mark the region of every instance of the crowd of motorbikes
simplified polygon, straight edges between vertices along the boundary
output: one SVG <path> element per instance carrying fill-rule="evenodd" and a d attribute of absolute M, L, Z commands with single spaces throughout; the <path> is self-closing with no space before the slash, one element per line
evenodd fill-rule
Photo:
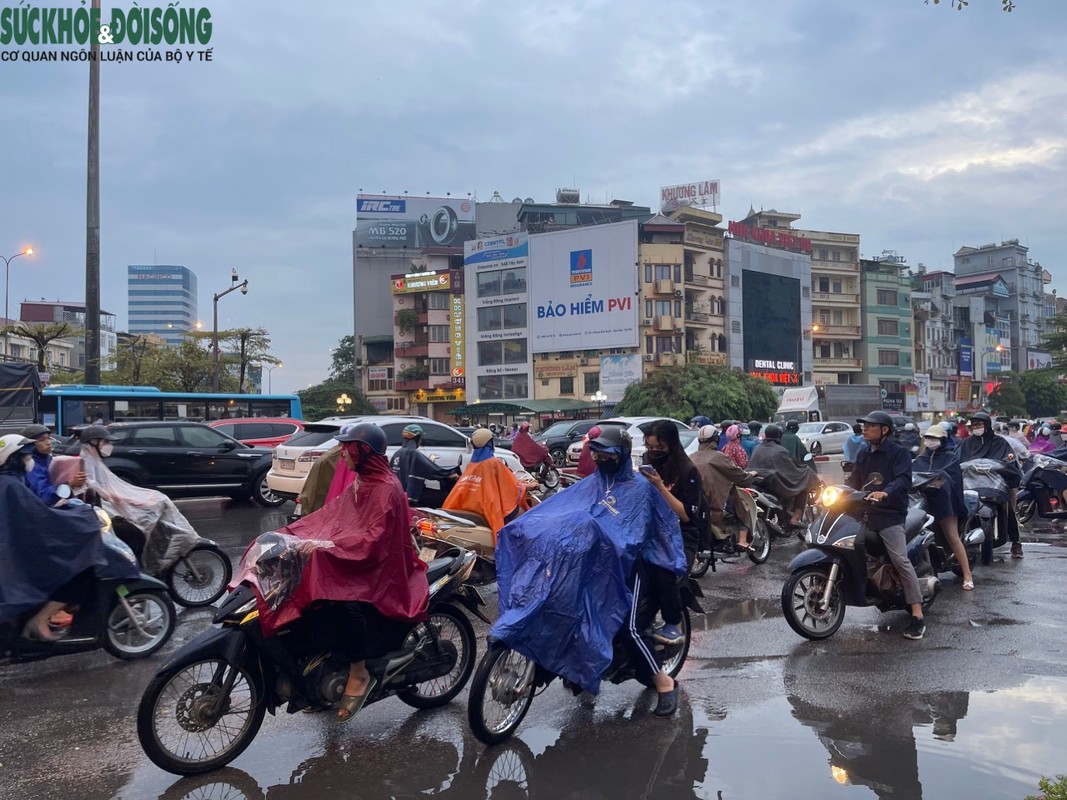
<path fill-rule="evenodd" d="M 246 580 L 231 588 L 214 615 L 214 625 L 167 658 L 144 691 L 137 713 L 138 737 L 148 757 L 162 769 L 181 775 L 201 774 L 228 764 L 252 743 L 267 713 L 328 707 L 340 698 L 349 666 L 321 650 L 299 619 L 276 636 L 265 639 L 259 627 L 255 588 L 265 597 L 279 581 L 290 580 L 291 554 L 284 540 L 257 539 L 258 586 Z M 489 622 L 478 587 L 495 581 L 494 536 L 486 521 L 468 513 L 422 507 L 412 510 L 412 533 L 427 563 L 431 606 L 428 619 L 412 626 L 400 640 L 385 643 L 366 663 L 378 683 L 368 703 L 394 696 L 414 708 L 432 708 L 452 701 L 472 679 L 467 715 L 474 735 L 488 745 L 508 740 L 527 714 L 534 696 L 557 677 L 531 660 L 492 641 L 476 667 L 477 643 L 470 616 Z M 826 639 L 841 627 L 847 606 L 873 606 L 883 611 L 906 608 L 900 583 L 875 539 L 857 549 L 867 488 L 829 487 L 820 481 L 809 493 L 799 534 L 784 503 L 757 484 L 745 490 L 756 507 L 757 525 L 745 550 L 728 538 L 698 551 L 687 592 L 700 596 L 695 580 L 720 561 L 746 557 L 758 565 L 768 561 L 772 540 L 802 538 L 806 548 L 792 559 L 780 599 L 789 627 L 807 639 Z M 100 603 L 80 624 L 96 627 L 64 641 L 14 652 L 20 659 L 40 658 L 102 646 L 120 658 L 147 656 L 164 646 L 174 627 L 173 599 L 185 605 L 208 605 L 221 598 L 231 578 L 229 564 L 215 564 L 221 551 L 206 540 L 184 554 L 164 574 L 115 585 L 100 583 Z M 916 569 L 926 607 L 942 589 L 939 576 L 961 570 L 924 505 L 924 488 L 939 478 L 936 474 L 916 472 L 906 525 L 908 555 Z M 964 465 L 968 519 L 959 531 L 971 564 L 1008 540 L 998 525 L 997 504 L 1006 500 L 997 478 L 1002 463 L 979 460 Z M 1067 518 L 1067 448 L 1026 462 L 1017 504 L 1020 520 Z M 683 620 L 684 643 L 657 645 L 665 670 L 674 677 L 683 668 L 689 649 L 691 596 Z M 625 650 L 618 646 L 603 680 L 618 683 L 636 677 Z M 563 491 L 578 478 L 556 472 L 533 495 L 533 502 L 554 491 Z M 106 527 L 113 522 L 101 511 Z"/>

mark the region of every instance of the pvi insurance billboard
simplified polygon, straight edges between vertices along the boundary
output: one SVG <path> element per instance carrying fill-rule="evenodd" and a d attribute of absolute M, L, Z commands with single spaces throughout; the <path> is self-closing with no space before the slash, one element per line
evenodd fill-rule
<path fill-rule="evenodd" d="M 639 341 L 637 245 L 639 224 L 635 220 L 529 236 L 531 351 L 537 353 L 636 347 Z"/>

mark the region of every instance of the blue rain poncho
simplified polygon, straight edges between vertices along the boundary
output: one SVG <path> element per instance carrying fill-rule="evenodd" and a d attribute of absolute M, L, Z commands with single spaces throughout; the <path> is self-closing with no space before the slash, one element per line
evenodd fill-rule
<path fill-rule="evenodd" d="M 627 585 L 638 558 L 681 577 L 687 570 L 678 517 L 656 489 L 643 477 L 635 474 L 627 454 L 618 475 L 607 477 L 597 471 L 577 484 L 554 495 L 500 530 L 495 555 L 501 612 L 489 635 L 553 673 L 595 693 L 612 659 L 612 641 L 631 607 L 632 595 Z"/>

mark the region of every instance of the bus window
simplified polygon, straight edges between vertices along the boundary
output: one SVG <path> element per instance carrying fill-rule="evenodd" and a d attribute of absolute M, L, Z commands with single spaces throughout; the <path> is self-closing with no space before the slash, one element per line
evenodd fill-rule
<path fill-rule="evenodd" d="M 140 421 L 152 421 L 160 419 L 160 401 L 156 399 L 136 399 L 121 400 L 115 399 L 114 404 L 114 421 L 125 421 L 129 422 Z"/>
<path fill-rule="evenodd" d="M 163 404 L 163 419 L 168 420 L 191 421 L 203 421 L 207 419 L 207 409 L 206 402 L 202 400 L 187 400 L 175 401 L 165 400 Z"/>

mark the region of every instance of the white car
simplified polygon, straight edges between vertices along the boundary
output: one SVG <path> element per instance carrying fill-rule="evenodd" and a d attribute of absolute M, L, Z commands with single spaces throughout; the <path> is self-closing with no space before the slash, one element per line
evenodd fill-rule
<path fill-rule="evenodd" d="M 633 441 L 632 454 L 636 463 L 640 463 L 645 451 L 644 438 L 646 432 L 651 428 L 653 423 L 666 419 L 674 423 L 679 429 L 683 445 L 692 444 L 686 437 L 687 433 L 693 433 L 687 424 L 677 420 L 661 417 L 643 416 L 639 417 L 616 417 L 598 421 L 594 424 L 602 428 L 609 425 L 615 425 L 624 426 Z M 587 437 L 583 437 L 569 446 L 567 452 L 567 466 L 576 466 L 584 443 Z M 695 435 L 691 437 L 692 442 L 696 441 Z"/>
<path fill-rule="evenodd" d="M 843 445 L 852 434 L 852 426 L 848 423 L 840 421 L 830 421 L 828 422 L 809 422 L 800 424 L 797 434 L 801 441 L 813 455 L 837 453 L 843 453 Z"/>
<path fill-rule="evenodd" d="M 274 493 L 287 499 L 295 499 L 301 490 L 313 463 L 338 443 L 335 436 L 344 425 L 361 422 L 370 422 L 381 427 L 386 436 L 387 444 L 386 458 L 391 459 L 402 444 L 402 431 L 408 424 L 418 424 L 424 431 L 420 450 L 437 463 L 445 467 L 460 466 L 467 461 L 473 449 L 467 436 L 447 425 L 424 417 L 401 415 L 388 416 L 332 417 L 313 423 L 306 423 L 303 430 L 274 449 L 272 464 L 267 476 L 267 485 Z M 509 451 L 497 449 L 495 455 L 516 473 L 523 468 L 517 457 Z M 431 489 L 439 488 L 437 481 L 426 481 L 427 487 Z"/>

